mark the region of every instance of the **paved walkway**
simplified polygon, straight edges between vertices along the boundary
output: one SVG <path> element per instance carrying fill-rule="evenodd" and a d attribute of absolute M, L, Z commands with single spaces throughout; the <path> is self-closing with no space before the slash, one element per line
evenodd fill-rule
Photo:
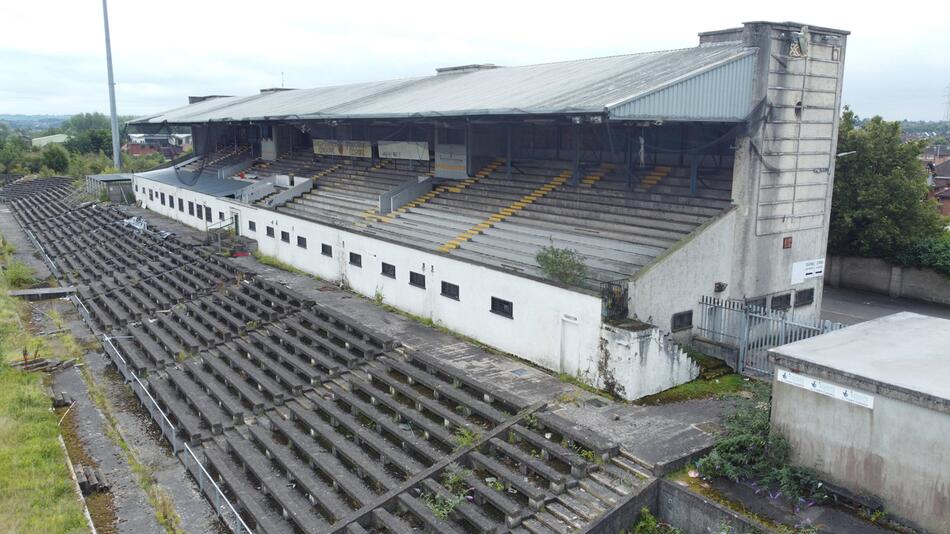
<path fill-rule="evenodd" d="M 857 290 L 825 286 L 823 296 L 821 315 L 822 319 L 835 321 L 850 325 L 881 317 L 902 311 L 908 311 L 920 314 L 950 319 L 950 306 L 946 306 L 914 300 L 892 298 L 885 295 Z"/>

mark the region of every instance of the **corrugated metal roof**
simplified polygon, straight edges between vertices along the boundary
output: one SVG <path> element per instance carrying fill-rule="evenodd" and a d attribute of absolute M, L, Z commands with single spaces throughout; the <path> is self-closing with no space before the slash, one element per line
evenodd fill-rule
<path fill-rule="evenodd" d="M 616 56 L 514 67 L 504 67 L 396 80 L 264 93 L 245 97 L 225 97 L 208 100 L 135 120 L 132 124 L 185 123 L 279 119 L 316 119 L 438 117 L 485 115 L 603 113 L 615 105 L 624 107 L 623 117 L 637 118 L 636 114 L 688 104 L 691 111 L 676 118 L 711 121 L 710 111 L 722 116 L 724 108 L 735 119 L 743 91 L 751 92 L 752 70 L 728 66 L 752 55 L 754 51 L 737 42 L 727 42 L 677 50 Z M 653 94 L 653 105 L 631 106 L 637 99 Z M 689 84 L 684 82 L 698 76 L 704 78 L 702 83 Z M 679 88 L 659 98 L 657 90 Z M 717 109 L 711 110 L 705 104 L 714 104 Z"/>
<path fill-rule="evenodd" d="M 135 176 L 163 183 L 170 186 L 186 188 L 190 190 L 218 197 L 230 196 L 254 184 L 243 181 L 218 178 L 214 171 L 207 171 L 196 179 L 195 173 L 186 170 L 171 167 L 167 168 L 139 173 L 135 173 Z"/>

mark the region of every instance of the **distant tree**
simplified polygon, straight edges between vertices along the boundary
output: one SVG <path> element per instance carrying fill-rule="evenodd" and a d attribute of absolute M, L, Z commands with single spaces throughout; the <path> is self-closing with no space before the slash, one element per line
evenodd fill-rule
<path fill-rule="evenodd" d="M 81 154 L 105 152 L 111 153 L 111 131 L 108 129 L 92 129 L 72 136 L 64 145 L 70 152 L 77 154 Z"/>
<path fill-rule="evenodd" d="M 164 156 L 160 153 L 155 153 L 139 156 L 131 156 L 127 153 L 123 153 L 122 158 L 122 168 L 123 172 L 141 172 L 152 169 L 165 161 Z"/>
<path fill-rule="evenodd" d="M 22 163 L 23 156 L 31 150 L 26 140 L 19 135 L 15 133 L 7 136 L 0 148 L 0 171 L 5 172 L 11 172 Z"/>
<path fill-rule="evenodd" d="M 50 144 L 43 148 L 41 161 L 43 166 L 55 173 L 61 174 L 66 173 L 69 169 L 69 154 L 63 147 L 56 144 Z"/>
<path fill-rule="evenodd" d="M 856 127 L 856 114 L 845 106 L 840 123 L 837 153 L 856 152 L 837 159 L 828 249 L 831 253 L 877 257 L 892 259 L 922 240 L 937 237 L 943 232 L 943 223 L 934 201 L 926 200 L 928 189 L 925 172 L 917 157 L 926 145 L 926 141 L 902 142 L 900 122 L 886 122 L 879 116 L 864 121 L 860 127 Z"/>
<path fill-rule="evenodd" d="M 77 135 L 92 130 L 111 130 L 111 124 L 108 116 L 98 112 L 92 113 L 82 113 L 74 115 L 64 122 L 62 126 L 63 130 L 72 135 Z"/>

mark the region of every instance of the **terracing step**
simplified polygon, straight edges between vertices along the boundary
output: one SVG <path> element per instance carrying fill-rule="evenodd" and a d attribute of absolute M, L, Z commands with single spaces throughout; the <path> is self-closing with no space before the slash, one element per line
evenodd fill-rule
<path fill-rule="evenodd" d="M 650 173 L 646 175 L 636 189 L 638 192 L 646 192 L 654 186 L 670 173 L 672 168 L 668 166 L 656 166 Z"/>
<path fill-rule="evenodd" d="M 448 252 L 459 247 L 464 242 L 480 234 L 495 224 L 503 221 L 553 191 L 568 180 L 572 174 L 572 170 L 565 170 L 540 187 L 507 206 L 499 210 L 481 222 L 442 245 L 437 249 L 442 252 Z"/>
<path fill-rule="evenodd" d="M 597 182 L 605 175 L 613 171 L 615 165 L 610 163 L 605 163 L 600 165 L 597 170 L 586 175 L 581 181 L 581 185 L 588 187 L 592 187 Z"/>
<path fill-rule="evenodd" d="M 445 192 L 459 193 L 494 172 L 502 163 L 501 158 L 497 158 L 477 172 L 474 176 L 453 184 L 439 185 L 427 193 L 419 197 L 399 208 L 385 215 L 380 215 L 377 209 L 368 209 L 361 213 L 362 219 L 368 223 L 375 222 L 387 223 L 393 220 L 400 215 L 433 199 Z M 435 171 L 426 173 L 431 176 Z"/>

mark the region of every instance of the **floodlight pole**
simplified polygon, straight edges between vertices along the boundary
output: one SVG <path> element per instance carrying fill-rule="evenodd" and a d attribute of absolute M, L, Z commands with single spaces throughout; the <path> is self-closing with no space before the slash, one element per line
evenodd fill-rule
<path fill-rule="evenodd" d="M 108 81 L 110 100 L 111 126 L 112 136 L 113 160 L 116 171 L 121 170 L 121 160 L 118 124 L 116 111 L 115 90 L 115 86 L 112 63 L 111 48 L 109 25 L 107 6 L 107 0 L 102 1 L 104 23 L 105 41 L 107 61 Z"/>

